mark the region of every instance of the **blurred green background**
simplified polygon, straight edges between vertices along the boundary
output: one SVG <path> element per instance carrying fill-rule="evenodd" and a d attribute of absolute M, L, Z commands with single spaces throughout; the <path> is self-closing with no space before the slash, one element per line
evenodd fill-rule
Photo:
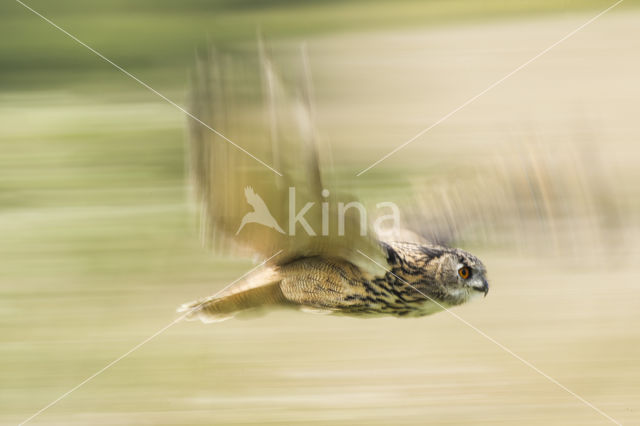
<path fill-rule="evenodd" d="M 158 90 L 183 90 L 185 83 L 185 74 L 194 57 L 194 49 L 208 41 L 222 48 L 231 48 L 239 42 L 254 42 L 258 28 L 271 39 L 307 38 L 315 35 L 344 33 L 357 31 L 417 28 L 491 20 L 563 14 L 603 9 L 609 5 L 601 0 L 576 1 L 531 0 L 510 2 L 504 1 L 446 0 L 434 1 L 399 0 L 349 1 L 319 1 L 189 0 L 182 1 L 152 0 L 129 1 L 125 0 L 82 2 L 75 0 L 63 0 L 52 2 L 34 0 L 25 3 Z M 7 91 L 61 88 L 94 91 L 97 82 L 128 92 L 135 84 L 125 79 L 96 57 L 83 49 L 16 2 L 7 1 L 0 5 L 0 16 L 2 41 L 0 45 L 0 88 Z M 637 1 L 625 0 L 625 7 L 632 7 Z"/>
<path fill-rule="evenodd" d="M 215 291 L 253 266 L 248 259 L 217 259 L 200 247 L 195 218 L 189 207 L 184 165 L 185 115 L 14 1 L 0 3 L 0 422 L 14 424 L 23 420 L 173 320 L 177 305 Z M 43 424 L 426 424 L 605 424 L 605 419 L 445 313 L 419 320 L 378 319 L 369 321 L 276 313 L 256 321 L 233 321 L 211 326 L 190 323 L 176 325 L 33 420 Z M 320 124 L 336 150 L 337 166 L 345 175 L 355 173 L 611 4 L 603 1 L 246 1 L 32 1 L 27 4 L 182 106 L 196 49 L 208 42 L 229 53 L 255 44 L 257 30 L 282 50 L 307 40 L 318 94 Z M 460 309 L 458 313 L 620 421 L 637 423 L 640 397 L 638 310 L 637 234 L 637 140 L 638 2 L 628 0 L 547 58 L 496 94 L 410 149 L 362 178 L 363 192 L 380 197 L 404 191 L 411 177 L 445 180 L 466 173 L 459 165 L 486 167 L 511 141 L 532 137 L 549 147 L 571 138 L 581 150 L 587 138 L 603 149 L 596 152 L 614 183 L 616 203 L 629 223 L 617 247 L 587 247 L 583 262 L 551 252 L 515 252 L 509 247 L 475 247 L 490 269 L 493 288 L 487 300 Z"/>

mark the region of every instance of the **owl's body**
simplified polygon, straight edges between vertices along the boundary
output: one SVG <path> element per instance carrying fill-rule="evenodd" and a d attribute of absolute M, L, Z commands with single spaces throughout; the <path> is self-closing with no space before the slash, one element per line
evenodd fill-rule
<path fill-rule="evenodd" d="M 372 274 L 343 259 L 320 256 L 300 258 L 255 274 L 212 299 L 205 299 L 184 305 L 182 311 L 189 311 L 190 318 L 197 317 L 206 322 L 217 321 L 229 318 L 237 314 L 269 308 L 297 308 L 309 312 L 359 316 L 373 316 L 388 315 L 402 317 L 419 317 L 437 312 L 445 308 L 463 303 L 477 295 L 488 292 L 488 284 L 484 276 L 484 267 L 478 259 L 466 252 L 441 246 L 391 242 L 382 246 L 387 254 L 386 272 L 380 268 L 380 274 Z M 470 281 L 458 279 L 456 271 L 460 264 L 474 271 L 475 277 Z"/>

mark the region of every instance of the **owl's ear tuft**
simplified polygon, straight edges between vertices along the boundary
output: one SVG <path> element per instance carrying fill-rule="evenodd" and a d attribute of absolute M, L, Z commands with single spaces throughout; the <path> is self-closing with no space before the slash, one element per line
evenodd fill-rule
<path fill-rule="evenodd" d="M 398 255 L 396 251 L 389 245 L 385 243 L 382 243 L 382 246 L 385 251 L 387 258 L 387 263 L 390 265 L 396 264 L 398 261 Z"/>

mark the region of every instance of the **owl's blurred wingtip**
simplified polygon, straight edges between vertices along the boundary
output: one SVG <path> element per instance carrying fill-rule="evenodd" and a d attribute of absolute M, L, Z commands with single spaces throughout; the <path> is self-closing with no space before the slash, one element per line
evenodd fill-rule
<path fill-rule="evenodd" d="M 179 320 L 194 321 L 200 320 L 204 324 L 210 323 L 221 322 L 233 317 L 233 314 L 212 314 L 204 311 L 202 308 L 204 304 L 202 301 L 191 301 L 193 302 L 188 302 L 181 305 L 177 308 L 176 312 L 182 314 Z"/>

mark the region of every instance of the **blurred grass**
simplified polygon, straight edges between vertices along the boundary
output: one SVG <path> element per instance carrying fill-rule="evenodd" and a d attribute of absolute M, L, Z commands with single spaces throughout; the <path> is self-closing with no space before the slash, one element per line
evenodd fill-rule
<path fill-rule="evenodd" d="M 240 42 L 255 41 L 258 28 L 271 39 L 301 39 L 315 35 L 368 30 L 438 26 L 492 19 L 499 19 L 546 14 L 569 14 L 581 11 L 602 9 L 611 3 L 600 0 L 570 1 L 534 0 L 509 2 L 503 1 L 454 0 L 346 1 L 270 1 L 188 0 L 177 4 L 171 1 L 144 1 L 82 2 L 71 0 L 51 2 L 35 0 L 27 4 L 108 57 L 155 87 L 159 85 L 165 90 L 183 87 L 186 72 L 194 57 L 194 49 L 206 40 L 224 49 L 232 49 Z M 95 87 L 94 82 L 119 84 L 123 88 L 122 77 L 109 66 L 17 3 L 9 1 L 0 4 L 0 90 L 28 90 L 66 86 Z M 639 4 L 637 0 L 625 0 L 625 7 Z"/>

